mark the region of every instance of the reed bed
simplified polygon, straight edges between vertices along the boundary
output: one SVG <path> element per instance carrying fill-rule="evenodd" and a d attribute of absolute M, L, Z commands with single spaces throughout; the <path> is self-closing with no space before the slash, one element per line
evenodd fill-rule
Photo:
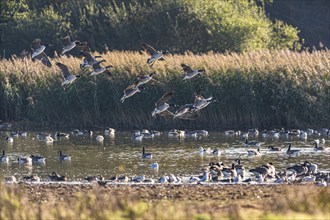
<path fill-rule="evenodd" d="M 57 57 L 52 59 L 53 67 L 48 69 L 39 62 L 33 62 L 28 58 L 16 58 L 0 60 L 0 118 L 4 121 L 23 121 L 25 125 L 32 125 L 42 127 L 97 127 L 110 126 L 123 129 L 147 127 L 148 128 L 198 128 L 219 129 L 257 127 L 261 128 L 278 127 L 327 127 L 330 123 L 330 50 L 294 52 L 287 50 L 275 51 L 265 51 L 221 54 L 210 52 L 206 54 L 194 54 L 187 52 L 181 55 L 168 55 L 165 61 L 158 61 L 151 69 L 146 63 L 148 56 L 145 52 L 131 51 L 114 51 L 101 55 L 107 61 L 104 65 L 113 64 L 113 80 L 108 79 L 104 74 L 93 78 L 88 76 L 88 71 L 81 72 L 79 65 L 83 59 L 72 57 Z M 196 121 L 168 120 L 159 117 L 155 119 L 150 116 L 155 103 L 166 91 L 176 90 L 172 102 L 179 105 L 193 102 L 193 93 L 201 88 L 205 96 L 213 96 L 216 101 L 200 112 L 200 116 Z M 158 72 L 155 77 L 165 85 L 147 85 L 147 89 L 126 100 L 123 104 L 119 101 L 125 88 L 134 81 L 135 76 L 139 74 L 148 74 L 154 71 Z M 56 60 L 66 64 L 73 73 L 83 75 L 65 91 L 61 86 L 62 75 L 59 69 L 55 65 Z M 183 72 L 180 66 L 181 62 L 196 68 L 206 68 L 206 76 L 199 76 L 190 80 L 182 81 Z"/>

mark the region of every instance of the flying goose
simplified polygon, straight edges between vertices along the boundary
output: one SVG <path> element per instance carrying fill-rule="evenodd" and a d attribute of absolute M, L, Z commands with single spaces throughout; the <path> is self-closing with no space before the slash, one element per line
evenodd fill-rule
<path fill-rule="evenodd" d="M 158 60 L 164 61 L 162 60 L 164 60 L 163 55 L 165 55 L 169 53 L 168 51 L 162 52 L 164 51 L 158 51 L 156 50 L 151 46 L 147 44 L 143 43 L 141 45 L 143 48 L 144 49 L 149 53 L 151 57 L 147 60 L 147 65 L 148 63 L 150 67 L 152 67 L 154 63 Z"/>
<path fill-rule="evenodd" d="M 183 105 L 175 112 L 174 117 L 175 118 L 179 117 L 189 112 L 192 112 L 197 108 L 193 105 L 195 104 L 186 104 L 184 105 Z"/>
<path fill-rule="evenodd" d="M 67 36 L 62 39 L 62 42 L 63 46 L 62 53 L 60 54 L 65 55 L 63 54 L 71 50 L 76 47 L 76 45 L 82 44 L 81 43 L 81 42 L 77 40 L 76 40 L 72 42 L 70 41 L 70 37 L 69 35 Z"/>
<path fill-rule="evenodd" d="M 61 69 L 64 79 L 61 84 L 62 87 L 66 86 L 64 85 L 69 85 L 75 81 L 77 77 L 80 77 L 80 75 L 75 75 L 70 73 L 68 67 L 66 65 L 59 62 L 56 62 L 56 65 Z"/>
<path fill-rule="evenodd" d="M 185 73 L 185 77 L 184 75 L 183 80 L 191 79 L 192 78 L 201 73 L 205 73 L 206 72 L 205 69 L 193 69 L 189 66 L 185 64 L 182 63 L 181 66 L 183 69 Z"/>
<path fill-rule="evenodd" d="M 147 75 L 138 75 L 136 80 L 137 84 L 137 86 L 139 86 L 147 83 L 155 85 L 160 85 L 164 83 L 159 82 L 159 81 L 152 78 L 156 73 L 157 72 L 152 72 L 151 74 Z"/>
<path fill-rule="evenodd" d="M 46 47 L 47 46 L 51 46 L 51 44 L 41 45 L 41 39 L 37 38 L 38 39 L 34 39 L 32 43 L 32 48 L 30 48 L 34 51 L 33 52 L 31 57 L 32 59 L 37 57 L 38 56 L 42 53 L 43 53 Z"/>
<path fill-rule="evenodd" d="M 123 103 L 125 100 L 126 99 L 132 96 L 138 92 L 140 92 L 144 89 L 146 88 L 142 86 L 137 86 L 137 82 L 133 83 L 135 84 L 130 85 L 124 90 L 124 94 L 121 99 L 120 101 Z"/>
<path fill-rule="evenodd" d="M 36 59 L 41 61 L 42 63 L 48 67 L 51 67 L 52 65 L 48 57 L 44 51 L 46 47 L 46 46 L 50 46 L 50 44 L 44 45 L 40 45 L 41 40 L 39 39 L 35 39 L 32 43 L 32 57 L 31 57 L 33 61 Z"/>
<path fill-rule="evenodd" d="M 195 98 L 194 103 L 195 109 L 196 107 L 195 111 L 198 111 L 208 106 L 211 102 L 213 98 L 212 96 L 207 98 L 204 98 L 200 93 L 200 91 L 197 91 L 195 94 Z"/>
<path fill-rule="evenodd" d="M 168 111 L 168 109 L 171 105 L 166 102 L 173 96 L 174 92 L 175 91 L 171 91 L 166 93 L 155 103 L 155 107 L 156 106 L 153 112 L 152 113 L 152 117 L 154 117 L 158 114 L 160 114 L 164 112 L 164 111 Z"/>
<path fill-rule="evenodd" d="M 92 65 L 93 70 L 90 74 L 90 76 L 98 75 L 102 73 L 104 73 L 110 78 L 112 77 L 112 73 L 107 69 L 114 67 L 111 65 L 104 67 L 100 65 L 103 62 L 105 62 L 105 60 L 100 60 L 102 61 L 98 61 Z"/>
<path fill-rule="evenodd" d="M 90 52 L 88 47 L 87 47 L 88 49 L 84 49 L 85 51 L 81 53 L 84 57 L 83 62 L 84 63 L 80 64 L 80 68 L 83 69 L 90 67 L 91 67 L 95 64 L 99 62 L 96 58 L 101 58 L 101 56 L 93 56 L 91 52 Z M 86 51 L 87 50 L 89 51 Z"/>

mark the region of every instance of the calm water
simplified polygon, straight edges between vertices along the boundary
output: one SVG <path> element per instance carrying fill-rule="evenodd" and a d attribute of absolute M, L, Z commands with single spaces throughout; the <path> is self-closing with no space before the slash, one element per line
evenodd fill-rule
<path fill-rule="evenodd" d="M 243 146 L 243 142 L 241 138 L 237 136 L 228 137 L 222 132 L 210 132 L 207 137 L 177 139 L 168 137 L 167 132 L 163 132 L 161 136 L 157 136 L 152 139 L 145 139 L 140 142 L 131 140 L 129 132 L 117 132 L 114 138 L 104 135 L 105 138 L 103 143 L 98 143 L 95 138 L 97 131 L 94 131 L 94 136 L 75 136 L 71 134 L 68 139 L 54 139 L 53 144 L 46 144 L 45 142 L 37 140 L 36 136 L 40 132 L 28 132 L 28 137 L 16 137 L 11 145 L 4 140 L 8 133 L 2 130 L 0 142 L 1 150 L 5 150 L 10 159 L 9 164 L 0 164 L 0 178 L 5 176 L 14 175 L 19 179 L 25 175 L 38 174 L 43 180 L 47 180 L 48 175 L 53 171 L 55 171 L 62 175 L 67 175 L 69 180 L 82 180 L 88 175 L 93 175 L 100 174 L 108 178 L 117 174 L 124 174 L 131 176 L 144 174 L 150 177 L 159 177 L 166 173 L 181 174 L 185 176 L 200 174 L 202 167 L 210 162 L 222 161 L 226 164 L 230 165 L 235 159 L 240 158 L 245 167 L 250 169 L 272 161 L 278 171 L 283 170 L 290 165 L 307 160 L 318 164 L 320 170 L 325 171 L 330 171 L 330 141 L 328 137 L 310 137 L 306 142 L 297 137 L 291 138 L 267 139 L 260 136 L 251 138 L 249 140 L 258 140 L 264 142 L 261 148 L 262 157 L 255 157 L 247 156 L 247 148 Z M 287 157 L 284 152 L 275 153 L 268 150 L 268 145 L 279 146 L 285 146 L 289 140 L 293 143 L 293 149 L 300 149 L 301 153 L 296 157 Z M 42 164 L 29 166 L 19 165 L 17 160 L 18 156 L 30 155 L 32 154 L 46 157 L 46 162 L 43 166 Z M 312 142 L 318 138 L 326 138 L 326 143 L 322 145 L 328 148 L 324 152 L 314 152 Z M 210 147 L 212 150 L 216 148 L 221 149 L 221 156 L 207 155 L 202 156 L 198 153 L 201 146 L 205 148 Z M 59 149 L 72 157 L 71 162 L 62 162 L 57 159 Z M 141 155 L 143 145 L 148 153 L 152 153 L 153 159 L 142 159 Z M 149 165 L 153 162 L 159 162 L 159 171 L 152 170 Z"/>

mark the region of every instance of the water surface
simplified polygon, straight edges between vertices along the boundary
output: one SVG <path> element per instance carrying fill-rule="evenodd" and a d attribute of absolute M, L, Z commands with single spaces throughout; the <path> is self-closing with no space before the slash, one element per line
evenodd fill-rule
<path fill-rule="evenodd" d="M 221 161 L 230 166 L 235 159 L 240 158 L 247 169 L 251 169 L 264 163 L 271 162 L 275 165 L 277 171 L 284 170 L 289 166 L 306 160 L 318 164 L 320 171 L 330 171 L 330 142 L 328 137 L 324 136 L 326 140 L 324 146 L 329 148 L 322 152 L 313 152 L 313 141 L 319 137 L 311 137 L 305 141 L 296 137 L 287 138 L 283 137 L 278 139 L 258 137 L 251 137 L 250 140 L 258 140 L 263 142 L 261 149 L 262 157 L 247 156 L 247 148 L 243 146 L 243 139 L 238 136 L 227 136 L 222 132 L 210 132 L 207 137 L 203 136 L 196 138 L 169 138 L 166 131 L 160 136 L 156 136 L 152 139 L 145 139 L 139 142 L 131 140 L 129 132 L 116 132 L 115 137 L 105 136 L 104 143 L 98 143 L 95 138 L 98 131 L 94 131 L 94 135 L 77 136 L 70 134 L 69 139 L 54 139 L 53 144 L 48 144 L 35 138 L 39 132 L 28 132 L 28 137 L 16 137 L 11 145 L 4 140 L 8 133 L 2 130 L 0 142 L 1 150 L 5 150 L 10 159 L 9 164 L 0 164 L 0 177 L 14 175 L 19 179 L 26 175 L 37 174 L 45 181 L 51 172 L 55 171 L 62 175 L 67 175 L 70 181 L 77 181 L 82 180 L 88 175 L 102 174 L 106 179 L 118 174 L 124 174 L 130 176 L 143 175 L 155 178 L 170 173 L 187 176 L 200 174 L 203 166 L 213 162 Z M 32 166 L 18 165 L 17 157 L 31 154 L 45 156 L 46 164 L 34 164 Z M 293 143 L 293 148 L 302 151 L 297 157 L 287 157 L 284 152 L 270 152 L 267 146 L 286 146 L 288 141 Z M 202 155 L 198 152 L 200 147 L 213 149 L 217 148 L 221 150 L 221 156 L 207 155 Z M 71 162 L 62 162 L 58 160 L 58 153 L 59 149 L 72 157 Z M 142 146 L 146 147 L 146 152 L 153 155 L 153 159 L 142 159 Z M 159 170 L 155 171 L 149 167 L 152 162 L 159 162 Z"/>

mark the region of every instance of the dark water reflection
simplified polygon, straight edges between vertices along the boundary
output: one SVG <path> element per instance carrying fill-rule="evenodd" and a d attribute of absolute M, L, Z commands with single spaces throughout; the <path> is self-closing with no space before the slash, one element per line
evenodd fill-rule
<path fill-rule="evenodd" d="M 323 137 L 312 137 L 305 141 L 298 138 L 291 138 L 267 139 L 260 137 L 250 139 L 263 141 L 264 143 L 261 148 L 262 157 L 253 157 L 247 156 L 247 148 L 243 146 L 243 142 L 241 138 L 236 136 L 230 137 L 224 135 L 223 132 L 212 132 L 206 137 L 177 139 L 178 138 L 169 138 L 166 131 L 161 136 L 150 139 L 146 139 L 140 142 L 130 140 L 130 134 L 126 132 L 117 132 L 114 138 L 105 135 L 104 143 L 97 143 L 95 139 L 96 135 L 90 136 L 78 136 L 70 135 L 69 139 L 54 140 L 53 144 L 46 144 L 45 142 L 37 140 L 37 132 L 29 132 L 27 137 L 20 137 L 14 138 L 14 144 L 9 144 L 5 141 L 6 133 L 2 131 L 0 143 L 1 150 L 5 150 L 10 159 L 9 164 L 0 164 L 0 179 L 4 176 L 14 175 L 19 179 L 25 175 L 38 174 L 42 179 L 46 180 L 48 175 L 53 171 L 68 176 L 69 180 L 82 180 L 85 176 L 100 174 L 108 178 L 117 174 L 125 174 L 131 176 L 145 174 L 150 177 L 158 177 L 166 173 L 181 174 L 187 176 L 200 173 L 202 167 L 210 162 L 222 161 L 226 164 L 230 165 L 235 159 L 240 158 L 245 167 L 250 169 L 268 162 L 273 162 L 278 171 L 283 170 L 290 165 L 307 160 L 318 164 L 320 170 L 326 171 L 330 171 L 330 143 L 329 138 L 325 136 L 326 142 L 323 146 L 329 148 L 322 152 L 314 152 L 312 143 L 315 139 Z M 268 151 L 268 145 L 279 146 L 285 146 L 288 141 L 293 142 L 293 149 L 301 149 L 301 154 L 296 157 L 287 157 L 284 152 L 277 153 Z M 18 156 L 27 155 L 31 154 L 40 155 L 46 157 L 46 163 L 37 165 L 27 166 L 19 165 L 17 160 Z M 221 156 L 219 157 L 212 155 L 200 155 L 199 149 L 201 147 L 214 149 L 217 148 L 221 150 Z M 65 154 L 69 154 L 72 158 L 71 162 L 60 162 L 57 158 L 57 154 L 60 149 Z M 146 152 L 153 154 L 153 159 L 142 159 L 141 155 L 143 145 L 146 149 Z M 152 162 L 159 162 L 159 170 L 155 171 L 150 168 Z"/>

